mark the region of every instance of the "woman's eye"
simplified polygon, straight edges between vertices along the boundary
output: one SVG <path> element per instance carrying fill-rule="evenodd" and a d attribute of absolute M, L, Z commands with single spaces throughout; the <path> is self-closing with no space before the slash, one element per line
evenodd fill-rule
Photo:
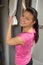
<path fill-rule="evenodd" d="M 26 18 L 25 19 L 29 20 L 29 18 L 24 16 L 24 15 L 21 16 Z"/>
<path fill-rule="evenodd" d="M 30 19 L 26 17 L 27 21 L 28 20 Z"/>

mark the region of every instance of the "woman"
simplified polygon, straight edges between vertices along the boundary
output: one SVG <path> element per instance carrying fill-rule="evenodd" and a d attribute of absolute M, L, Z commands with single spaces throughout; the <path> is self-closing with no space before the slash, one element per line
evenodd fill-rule
<path fill-rule="evenodd" d="M 30 7 L 28 8 L 25 10 L 24 10 L 23 14 L 20 18 L 19 26 L 20 25 L 22 29 L 22 32 L 17 35 L 16 37 L 12 38 L 11 37 L 11 30 L 12 18 L 9 17 L 8 21 L 9 25 L 8 23 L 8 29 L 6 37 L 6 43 L 9 45 L 15 45 L 15 64 L 18 65 L 33 65 L 32 62 L 33 64 L 31 51 L 35 41 L 35 44 L 38 40 L 39 35 L 38 34 L 38 25 L 37 12 L 34 8 Z"/>

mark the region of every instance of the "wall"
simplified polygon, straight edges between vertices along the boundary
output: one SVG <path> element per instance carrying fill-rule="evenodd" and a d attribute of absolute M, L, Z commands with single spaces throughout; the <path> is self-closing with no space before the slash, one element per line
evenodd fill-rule
<path fill-rule="evenodd" d="M 33 58 L 43 63 L 43 35 L 42 37 L 43 33 L 43 28 L 39 29 L 39 40 L 35 46 L 34 45 L 33 54 Z M 43 25 L 43 0 L 32 0 L 32 7 L 36 8 L 37 12 L 38 10 L 38 14 L 39 24 L 40 26 Z"/>

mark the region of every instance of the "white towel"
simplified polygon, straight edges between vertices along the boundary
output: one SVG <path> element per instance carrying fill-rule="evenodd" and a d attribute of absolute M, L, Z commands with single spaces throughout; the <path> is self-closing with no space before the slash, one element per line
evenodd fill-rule
<path fill-rule="evenodd" d="M 12 25 L 17 25 L 18 23 L 16 16 L 15 16 L 17 8 L 17 4 L 18 0 L 10 0 L 9 5 L 9 16 L 12 17 L 13 15 L 13 21 Z"/>
<path fill-rule="evenodd" d="M 18 23 L 16 16 L 13 17 L 13 21 L 12 25 L 17 25 Z"/>

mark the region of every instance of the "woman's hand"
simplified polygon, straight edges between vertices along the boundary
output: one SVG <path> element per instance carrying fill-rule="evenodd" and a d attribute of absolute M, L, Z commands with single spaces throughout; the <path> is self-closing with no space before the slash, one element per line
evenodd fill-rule
<path fill-rule="evenodd" d="M 13 17 L 10 17 L 9 15 L 8 20 L 8 25 L 12 25 L 13 21 Z"/>

